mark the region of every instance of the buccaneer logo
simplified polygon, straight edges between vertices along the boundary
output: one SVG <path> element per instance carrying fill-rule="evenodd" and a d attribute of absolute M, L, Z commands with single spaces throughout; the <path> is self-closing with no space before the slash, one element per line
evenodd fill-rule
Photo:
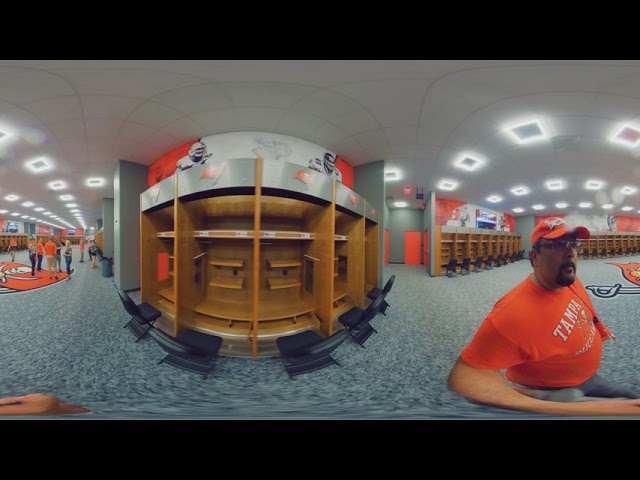
<path fill-rule="evenodd" d="M 12 262 L 0 262 L 0 294 L 17 293 L 28 291 L 54 284 L 66 279 L 67 273 L 57 273 L 58 279 L 49 280 L 49 271 L 36 272 L 36 276 L 31 276 L 31 267 L 26 265 Z M 72 275 L 76 271 L 72 267 L 71 271 Z"/>
<path fill-rule="evenodd" d="M 607 262 L 610 264 L 617 266 L 621 269 L 624 279 L 636 286 L 622 286 L 622 284 L 606 285 L 586 285 L 585 288 L 591 291 L 596 297 L 603 298 L 612 298 L 621 294 L 640 294 L 640 263 L 628 263 L 624 264 Z"/>

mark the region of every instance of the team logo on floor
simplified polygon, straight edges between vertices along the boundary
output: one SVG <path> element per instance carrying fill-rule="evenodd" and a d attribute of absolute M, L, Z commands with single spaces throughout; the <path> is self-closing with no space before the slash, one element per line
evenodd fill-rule
<path fill-rule="evenodd" d="M 613 285 L 585 285 L 585 288 L 592 292 L 596 297 L 603 298 L 612 298 L 621 294 L 640 294 L 640 263 L 629 263 L 623 264 L 619 263 L 607 262 L 608 264 L 616 266 L 620 268 L 624 279 L 635 286 L 625 286 L 617 283 Z"/>
<path fill-rule="evenodd" d="M 31 275 L 31 267 L 26 265 L 12 262 L 0 262 L 0 294 L 17 293 L 28 291 L 47 286 L 57 283 L 67 278 L 67 273 L 57 273 L 58 279 L 49 280 L 49 272 L 44 270 L 41 272 L 35 271 L 35 276 Z M 71 268 L 71 275 L 76 269 Z"/>

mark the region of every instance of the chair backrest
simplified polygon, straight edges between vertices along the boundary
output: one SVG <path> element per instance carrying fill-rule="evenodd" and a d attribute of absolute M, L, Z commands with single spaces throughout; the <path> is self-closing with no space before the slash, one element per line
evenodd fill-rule
<path fill-rule="evenodd" d="M 201 354 L 201 352 L 186 345 L 172 337 L 156 327 L 150 326 L 149 334 L 158 344 L 161 348 L 169 353 L 194 354 Z"/>
<path fill-rule="evenodd" d="M 301 352 L 296 353 L 296 355 L 314 355 L 322 353 L 325 354 L 329 354 L 333 351 L 350 336 L 348 329 L 344 328 L 335 332 L 330 336 L 325 338 L 318 343 L 313 345 Z"/>
<path fill-rule="evenodd" d="M 379 295 L 373 302 L 372 301 L 369 305 L 363 312 L 360 319 L 356 326 L 356 330 L 358 327 L 367 323 L 375 317 L 379 312 L 385 299 L 386 294 Z"/>
<path fill-rule="evenodd" d="M 457 258 L 453 258 L 448 262 L 447 269 L 448 271 L 452 271 L 455 272 L 457 265 Z"/>
<path fill-rule="evenodd" d="M 114 285 L 117 291 L 121 301 L 125 309 L 131 316 L 136 317 L 136 319 L 144 323 L 140 312 L 137 306 L 133 300 L 120 288 L 114 283 Z"/>
<path fill-rule="evenodd" d="M 462 266 L 461 264 L 462 269 L 468 269 L 470 264 L 470 257 L 465 257 L 462 262 Z"/>
<path fill-rule="evenodd" d="M 388 280 L 385 285 L 383 289 L 383 294 L 387 294 L 391 289 L 393 285 L 395 279 L 395 275 L 392 275 Z"/>

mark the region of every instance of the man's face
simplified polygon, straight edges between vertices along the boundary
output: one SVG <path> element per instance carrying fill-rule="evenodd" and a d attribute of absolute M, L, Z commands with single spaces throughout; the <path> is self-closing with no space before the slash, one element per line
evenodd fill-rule
<path fill-rule="evenodd" d="M 201 161 L 206 153 L 206 147 L 203 143 L 199 142 L 191 146 L 189 150 L 189 155 L 193 162 L 197 162 Z"/>
<path fill-rule="evenodd" d="M 560 245 L 564 242 L 576 242 L 575 236 L 567 235 L 554 240 L 540 239 L 540 247 L 537 251 L 533 249 L 533 254 L 534 272 L 539 281 L 550 287 L 555 289 L 571 285 L 576 280 L 577 264 L 577 249 L 570 246 L 564 247 Z"/>
<path fill-rule="evenodd" d="M 335 169 L 335 165 L 336 161 L 334 156 L 330 153 L 325 153 L 324 156 L 324 166 L 326 171 L 331 172 Z"/>

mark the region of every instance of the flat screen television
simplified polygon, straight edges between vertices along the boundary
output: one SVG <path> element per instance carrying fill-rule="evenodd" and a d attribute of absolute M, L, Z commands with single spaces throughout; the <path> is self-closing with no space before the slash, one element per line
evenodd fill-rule
<path fill-rule="evenodd" d="M 75 235 L 75 230 L 67 230 L 67 235 Z"/>
<path fill-rule="evenodd" d="M 486 211 L 477 208 L 476 213 L 476 228 L 494 229 L 495 231 L 497 224 L 497 215 L 489 213 Z"/>

